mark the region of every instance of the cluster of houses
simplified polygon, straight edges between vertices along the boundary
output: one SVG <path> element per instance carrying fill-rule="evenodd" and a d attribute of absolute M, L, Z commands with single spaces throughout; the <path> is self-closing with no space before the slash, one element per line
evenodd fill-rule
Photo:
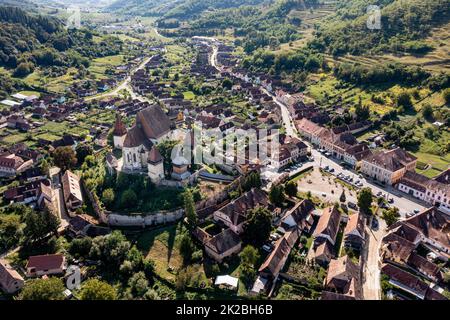
<path fill-rule="evenodd" d="M 450 221 L 449 216 L 433 207 L 405 220 L 397 222 L 389 228 L 387 235 L 383 238 L 380 252 L 383 264 L 381 270 L 395 290 L 386 293 L 401 299 L 407 299 L 411 297 L 423 300 L 446 300 L 442 293 L 443 275 L 446 269 L 442 266 L 448 265 L 450 254 L 450 243 L 449 239 Z"/>

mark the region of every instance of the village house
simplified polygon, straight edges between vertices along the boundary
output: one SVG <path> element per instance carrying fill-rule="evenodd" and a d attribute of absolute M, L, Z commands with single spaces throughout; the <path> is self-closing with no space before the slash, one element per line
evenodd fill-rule
<path fill-rule="evenodd" d="M 444 212 L 450 214 L 450 181 L 441 179 L 438 178 L 442 176 L 432 179 L 412 171 L 406 171 L 396 187 L 400 190 L 414 197 L 424 201 L 431 205 L 435 206 Z"/>
<path fill-rule="evenodd" d="M 314 255 L 315 261 L 322 265 L 327 265 L 334 254 L 333 249 L 339 229 L 341 218 L 340 212 L 336 208 L 332 207 L 326 207 L 323 211 L 320 217 L 317 225 L 313 235 L 314 237 Z"/>
<path fill-rule="evenodd" d="M 381 268 L 381 272 L 389 277 L 389 283 L 395 287 L 408 293 L 412 295 L 421 300 L 447 300 L 445 297 L 433 289 L 425 282 L 416 277 L 410 273 L 390 264 L 384 264 Z"/>
<path fill-rule="evenodd" d="M 33 160 L 26 160 L 14 154 L 10 154 L 8 155 L 4 155 L 0 156 L 0 177 L 12 177 L 17 175 L 32 167 L 33 163 Z"/>
<path fill-rule="evenodd" d="M 83 205 L 83 200 L 80 183 L 80 178 L 69 170 L 68 169 L 62 177 L 62 182 L 64 198 L 67 210 L 74 211 L 79 208 Z"/>
<path fill-rule="evenodd" d="M 259 189 L 254 188 L 237 199 L 234 200 L 214 213 L 214 220 L 221 222 L 235 232 L 235 233 L 240 234 L 243 232 L 243 226 L 247 218 L 248 211 L 254 209 L 258 207 L 267 207 L 268 203 L 268 199 L 266 194 Z"/>
<path fill-rule="evenodd" d="M 361 300 L 363 297 L 362 292 L 360 272 L 359 266 L 352 262 L 350 258 L 346 255 L 336 259 L 332 259 L 329 264 L 327 276 L 324 282 L 325 291 L 322 294 L 322 300 L 343 300 L 347 299 L 354 300 Z"/>
<path fill-rule="evenodd" d="M 29 257 L 26 267 L 26 273 L 28 277 L 40 277 L 45 275 L 49 276 L 50 275 L 59 275 L 63 273 L 66 268 L 66 263 L 64 255 L 60 254 L 52 254 L 50 255 L 43 255 L 33 256 Z"/>
<path fill-rule="evenodd" d="M 436 261 L 449 261 L 450 253 L 449 217 L 435 208 L 431 208 L 419 214 L 403 221 L 398 222 L 389 228 L 389 233 L 382 240 L 382 244 L 380 252 L 381 257 L 384 262 L 413 270 L 418 275 L 436 283 L 442 282 L 442 274 L 441 269 Z M 420 251 L 417 250 L 420 246 Z"/>
<path fill-rule="evenodd" d="M 365 238 L 364 217 L 359 212 L 354 214 L 350 215 L 346 226 L 344 230 L 344 247 L 349 248 L 359 251 L 361 250 L 365 242 Z"/>
<path fill-rule="evenodd" d="M 284 233 L 286 234 L 277 241 L 273 250 L 260 267 L 258 271 L 261 277 L 267 279 L 273 283 L 275 283 L 278 278 L 279 274 L 283 268 L 287 260 L 292 249 L 297 242 L 300 236 L 300 232 L 296 229 Z"/>
<path fill-rule="evenodd" d="M 16 270 L 11 267 L 5 259 L 0 259 L 0 290 L 8 294 L 13 294 L 20 290 L 24 285 L 24 279 Z"/>
<path fill-rule="evenodd" d="M 205 243 L 205 253 L 215 260 L 220 263 L 226 258 L 238 253 L 241 251 L 242 243 L 240 238 L 234 231 L 230 229 L 226 229 L 213 237 L 209 238 Z"/>
<path fill-rule="evenodd" d="M 393 185 L 399 182 L 403 177 L 407 171 L 414 171 L 417 163 L 417 158 L 400 148 L 387 151 L 381 151 L 374 154 L 370 155 L 362 160 L 361 169 L 362 173 L 382 183 Z"/>
<path fill-rule="evenodd" d="M 297 228 L 301 232 L 307 234 L 311 234 L 311 229 L 314 223 L 313 215 L 315 208 L 313 202 L 307 199 L 296 203 L 294 207 L 287 212 L 281 219 L 280 226 L 279 230 L 283 232 Z"/>

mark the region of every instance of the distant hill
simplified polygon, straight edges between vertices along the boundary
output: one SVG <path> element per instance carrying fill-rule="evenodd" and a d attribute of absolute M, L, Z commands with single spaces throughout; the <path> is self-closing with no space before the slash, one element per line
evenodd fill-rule
<path fill-rule="evenodd" d="M 161 16 L 185 1 L 187 0 L 116 0 L 103 10 L 107 12 L 112 12 L 122 14 L 144 16 Z"/>
<path fill-rule="evenodd" d="M 406 52 L 422 54 L 432 49 L 422 41 L 429 33 L 432 28 L 448 24 L 450 17 L 450 0 L 430 0 L 426 1 L 420 0 L 391 0 L 375 1 L 381 8 L 381 28 L 372 30 L 366 27 L 369 16 L 366 11 L 367 7 L 366 1 L 358 0 L 347 0 L 342 2 L 335 15 L 321 24 L 316 33 L 316 39 L 311 43 L 312 47 L 334 55 L 350 54 L 357 55 L 368 53 L 395 52 Z"/>
<path fill-rule="evenodd" d="M 5 67 L 13 70 L 13 74 L 18 77 L 22 77 L 32 72 L 36 66 L 45 67 L 57 67 L 61 68 L 87 66 L 89 65 L 89 58 L 118 54 L 122 43 L 119 39 L 110 37 L 100 42 L 93 41 L 93 34 L 87 29 L 75 30 L 67 30 L 61 21 L 51 16 L 36 14 L 31 14 L 17 7 L 8 7 L 0 6 L 0 67 Z"/>

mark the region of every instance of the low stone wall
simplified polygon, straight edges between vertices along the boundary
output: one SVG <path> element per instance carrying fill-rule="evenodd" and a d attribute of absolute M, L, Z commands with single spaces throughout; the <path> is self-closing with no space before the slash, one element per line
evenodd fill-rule
<path fill-rule="evenodd" d="M 183 208 L 178 210 L 170 212 L 164 212 L 154 213 L 147 215 L 127 215 L 112 213 L 108 214 L 108 222 L 109 226 L 116 227 L 143 227 L 154 226 L 162 224 L 171 223 L 175 222 L 183 218 L 184 212 Z"/>
<path fill-rule="evenodd" d="M 160 225 L 161 224 L 172 223 L 182 219 L 184 215 L 184 209 L 181 208 L 173 211 L 166 211 L 154 213 L 142 214 L 122 214 L 110 212 L 104 210 L 97 196 L 87 189 L 82 180 L 82 185 L 84 190 L 92 204 L 92 206 L 100 221 L 112 227 L 144 227 Z M 229 196 L 229 192 L 236 190 L 245 176 L 241 176 L 226 187 L 226 189 L 205 200 L 201 201 L 195 205 L 197 211 L 215 206 L 227 200 Z M 197 180 L 197 174 L 192 178 Z"/>

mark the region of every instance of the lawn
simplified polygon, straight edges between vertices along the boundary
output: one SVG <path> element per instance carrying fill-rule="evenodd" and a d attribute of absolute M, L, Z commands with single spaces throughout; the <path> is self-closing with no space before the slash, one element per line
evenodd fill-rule
<path fill-rule="evenodd" d="M 178 247 L 181 236 L 187 231 L 180 222 L 179 224 L 169 226 L 145 232 L 137 239 L 137 246 L 143 253 L 146 257 L 152 259 L 155 263 L 156 273 L 163 278 L 174 282 L 176 278 L 176 273 L 182 266 L 183 262 Z"/>
<path fill-rule="evenodd" d="M 184 99 L 188 100 L 192 100 L 195 99 L 195 95 L 192 91 L 188 91 L 183 93 L 184 97 Z"/>

